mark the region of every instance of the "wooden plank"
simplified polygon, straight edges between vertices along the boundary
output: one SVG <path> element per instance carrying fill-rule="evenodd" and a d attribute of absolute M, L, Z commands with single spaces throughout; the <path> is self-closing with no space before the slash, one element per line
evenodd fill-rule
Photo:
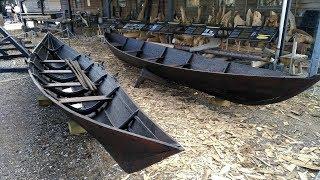
<path fill-rule="evenodd" d="M 204 50 L 203 52 L 208 54 L 212 54 L 225 57 L 229 57 L 235 59 L 255 61 L 259 61 L 270 62 L 270 60 L 268 58 L 257 55 L 253 55 L 249 53 L 242 53 L 231 51 L 219 50 L 215 50 L 212 49 L 208 50 Z"/>
<path fill-rule="evenodd" d="M 2 49 L 4 51 L 13 51 L 17 49 L 14 47 L 10 47 Z M 31 49 L 32 49 L 36 46 L 28 46 L 24 48 Z"/>
<path fill-rule="evenodd" d="M 8 60 L 12 59 L 26 57 L 22 54 L 13 54 L 11 55 L 6 55 L 0 56 L 0 59 L 3 60 Z"/>
<path fill-rule="evenodd" d="M 70 74 L 74 73 L 70 70 L 45 70 L 40 73 L 44 74 Z"/>
<path fill-rule="evenodd" d="M 46 107 L 51 106 L 53 103 L 50 99 L 45 96 L 40 96 L 37 98 L 39 106 Z"/>
<path fill-rule="evenodd" d="M 83 102 L 98 101 L 102 101 L 109 100 L 113 99 L 105 96 L 87 96 L 85 97 L 79 97 L 69 98 L 65 98 L 59 99 L 59 102 L 63 104 L 70 103 L 78 103 Z"/>
<path fill-rule="evenodd" d="M 251 66 L 255 68 L 259 68 L 269 63 L 270 62 L 260 61 L 252 61 L 251 64 Z"/>
<path fill-rule="evenodd" d="M 71 82 L 67 83 L 50 83 L 46 85 L 43 86 L 46 87 L 48 88 L 49 87 L 71 87 L 80 86 L 82 85 L 78 82 Z"/>
<path fill-rule="evenodd" d="M 65 63 L 65 60 L 45 60 L 43 61 L 41 62 L 43 63 Z"/>
<path fill-rule="evenodd" d="M 96 85 L 91 81 L 91 80 L 84 72 L 81 68 L 78 62 L 79 61 L 73 61 L 71 62 L 70 62 L 79 74 L 83 79 L 85 83 L 91 91 L 96 91 L 97 89 Z"/>
<path fill-rule="evenodd" d="M 86 130 L 79 125 L 79 124 L 74 121 L 69 121 L 68 124 L 69 131 L 71 135 L 80 135 L 86 133 Z"/>
<path fill-rule="evenodd" d="M 82 75 L 80 74 L 82 73 L 79 73 L 82 71 L 80 67 L 80 72 L 76 69 L 74 65 L 73 66 L 73 61 L 69 60 L 66 60 L 67 65 L 69 66 L 76 76 L 78 80 L 81 84 L 83 88 L 87 90 L 88 88 L 88 86 L 85 81 Z"/>

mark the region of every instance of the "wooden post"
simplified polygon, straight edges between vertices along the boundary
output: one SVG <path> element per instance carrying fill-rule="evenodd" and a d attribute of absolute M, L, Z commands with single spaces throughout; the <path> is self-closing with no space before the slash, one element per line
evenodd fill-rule
<path fill-rule="evenodd" d="M 44 8 L 45 8 L 44 5 L 44 0 L 40 0 L 41 12 L 42 15 L 45 15 Z"/>
<path fill-rule="evenodd" d="M 167 9 L 167 15 L 166 20 L 169 21 L 169 22 L 174 20 L 174 1 L 172 0 L 167 0 L 167 6 L 168 4 Z"/>
<path fill-rule="evenodd" d="M 311 60 L 311 62 L 309 70 L 309 77 L 311 77 L 317 74 L 319 69 L 320 59 L 320 15 L 318 18 L 318 26 L 317 30 L 316 37 L 314 45 L 314 48 Z"/>
<path fill-rule="evenodd" d="M 111 18 L 111 0 L 103 0 L 103 16 L 108 17 L 106 18 Z"/>
<path fill-rule="evenodd" d="M 149 0 L 146 7 L 144 19 L 145 22 L 149 22 L 150 20 L 151 12 L 153 1 L 154 0 Z"/>
<path fill-rule="evenodd" d="M 285 43 L 285 38 L 287 34 L 287 30 L 288 20 L 289 12 L 291 8 L 292 0 L 283 0 L 283 3 L 281 16 L 279 30 L 279 38 L 277 46 L 276 58 L 277 62 L 282 55 Z"/>
<path fill-rule="evenodd" d="M 23 2 L 26 0 L 19 0 L 19 4 L 21 11 L 21 13 L 25 13 L 23 6 Z M 22 16 L 20 13 L 20 17 L 22 20 L 23 26 L 26 27 L 27 26 L 26 21 L 27 23 L 26 19 L 22 18 Z"/>
<path fill-rule="evenodd" d="M 71 33 L 74 33 L 74 28 L 72 18 L 73 20 L 72 13 L 71 0 L 68 0 L 68 15 L 71 21 L 70 22 L 70 29 Z"/>

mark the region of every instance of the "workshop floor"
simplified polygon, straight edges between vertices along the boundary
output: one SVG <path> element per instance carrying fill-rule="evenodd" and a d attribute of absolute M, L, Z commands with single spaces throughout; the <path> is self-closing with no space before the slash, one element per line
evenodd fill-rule
<path fill-rule="evenodd" d="M 232 103 L 225 107 L 216 104 L 214 98 L 205 94 L 173 83 L 161 84 L 147 82 L 138 89 L 132 88 L 140 70 L 121 62 L 96 38 L 81 37 L 70 41 L 71 45 L 80 52 L 90 54 L 92 58 L 98 62 L 104 62 L 110 74 L 118 74 L 117 78 L 122 86 L 147 115 L 157 123 L 169 134 L 184 146 L 185 151 L 169 158 L 142 171 L 129 175 L 123 172 L 96 140 L 89 135 L 74 136 L 69 134 L 67 126 L 68 117 L 58 108 L 53 106 L 47 108 L 38 106 L 37 97 L 42 96 L 26 74 L 0 75 L 0 91 L 2 95 L 0 102 L 0 177 L 7 179 L 28 178 L 26 179 L 60 178 L 67 179 L 85 177 L 92 179 L 209 179 L 284 179 L 314 178 L 320 168 L 320 99 L 319 84 L 312 89 L 296 97 L 284 102 L 266 106 L 245 106 Z M 33 42 L 39 42 L 40 38 L 34 38 Z"/>

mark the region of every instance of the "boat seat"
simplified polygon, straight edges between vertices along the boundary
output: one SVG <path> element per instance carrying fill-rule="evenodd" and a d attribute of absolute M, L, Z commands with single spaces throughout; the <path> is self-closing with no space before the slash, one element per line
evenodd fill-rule
<path fill-rule="evenodd" d="M 122 124 L 118 126 L 119 129 L 123 129 L 123 130 L 127 129 L 129 125 L 134 119 L 137 114 L 138 114 L 139 110 L 139 109 L 134 112 L 128 117 L 126 121 L 122 122 Z"/>
<path fill-rule="evenodd" d="M 123 46 L 126 42 L 126 40 L 127 38 L 119 34 L 114 33 L 112 34 L 108 34 L 106 37 L 111 41 L 108 41 L 112 44 L 113 43 L 117 43 Z"/>
<path fill-rule="evenodd" d="M 148 42 L 146 42 L 142 49 L 144 51 L 140 54 L 140 58 L 147 60 L 157 60 L 162 59 L 164 58 L 164 54 L 167 48 L 164 46 L 163 46 L 156 44 Z"/>
<path fill-rule="evenodd" d="M 122 50 L 126 52 L 129 51 L 135 51 L 142 50 L 143 44 L 144 46 L 144 41 L 136 40 L 137 39 L 128 38 L 128 39 L 123 47 L 123 49 Z"/>
<path fill-rule="evenodd" d="M 43 70 L 43 71 L 39 73 L 43 74 L 70 74 L 74 73 L 70 70 Z"/>
<path fill-rule="evenodd" d="M 45 88 L 56 87 L 72 87 L 81 86 L 81 83 L 77 82 L 69 82 L 67 83 L 51 83 L 44 85 Z"/>
<path fill-rule="evenodd" d="M 180 50 L 168 48 L 167 51 L 166 55 L 165 55 L 162 63 L 166 65 L 173 66 L 183 66 L 189 64 L 189 62 L 192 56 L 192 53 L 186 52 Z"/>
<path fill-rule="evenodd" d="M 44 61 L 40 61 L 43 63 L 65 63 L 65 60 L 42 60 Z"/>
<path fill-rule="evenodd" d="M 111 100 L 113 99 L 105 96 L 87 96 L 85 97 L 79 97 L 67 98 L 63 98 L 59 99 L 59 102 L 63 104 L 76 103 L 86 102 L 95 101 L 104 101 Z"/>
<path fill-rule="evenodd" d="M 227 69 L 229 63 L 222 59 L 224 58 L 219 58 L 209 59 L 204 57 L 200 55 L 194 55 L 190 63 L 190 68 L 196 70 L 206 71 L 211 72 L 225 72 L 226 68 Z"/>
<path fill-rule="evenodd" d="M 262 76 L 273 76 L 277 77 L 281 76 L 285 76 L 288 75 L 284 73 L 279 71 L 271 71 L 267 69 L 259 68 L 253 68 L 250 66 L 238 63 L 231 62 L 231 64 L 228 73 L 237 74 L 247 75 Z"/>
<path fill-rule="evenodd" d="M 122 89 L 118 89 L 116 94 L 113 97 L 112 103 L 108 104 L 107 108 L 105 110 L 105 114 L 112 125 L 113 126 L 117 128 L 128 129 L 127 125 L 130 124 L 131 120 L 133 120 L 135 116 L 138 112 L 137 113 L 138 108 L 133 104 L 129 102 L 129 100 L 125 95 L 125 94 Z"/>

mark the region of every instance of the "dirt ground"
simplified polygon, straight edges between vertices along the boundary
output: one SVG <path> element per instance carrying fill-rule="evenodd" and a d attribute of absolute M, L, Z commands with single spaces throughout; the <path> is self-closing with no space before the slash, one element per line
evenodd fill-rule
<path fill-rule="evenodd" d="M 81 37 L 70 40 L 70 45 L 80 52 L 88 54 L 97 62 L 103 62 L 110 74 L 116 75 L 119 82 L 130 96 L 152 120 L 158 124 L 184 147 L 185 151 L 179 154 L 175 155 L 137 173 L 127 174 L 122 171 L 110 157 L 106 151 L 92 138 L 86 139 L 86 143 L 91 143 L 89 150 L 94 154 L 95 160 L 90 162 L 95 163 L 95 173 L 89 172 L 85 175 L 90 179 L 221 179 L 313 179 L 317 176 L 320 166 L 320 84 L 301 94 L 289 100 L 276 104 L 264 106 L 246 106 L 232 103 L 226 106 L 222 106 L 216 103 L 214 97 L 174 83 L 160 84 L 147 81 L 139 88 L 133 87 L 140 70 L 118 60 L 98 38 Z M 39 43 L 39 37 L 31 40 Z M 82 171 L 80 167 L 73 170 Z M 64 143 L 60 141 L 55 143 Z"/>

